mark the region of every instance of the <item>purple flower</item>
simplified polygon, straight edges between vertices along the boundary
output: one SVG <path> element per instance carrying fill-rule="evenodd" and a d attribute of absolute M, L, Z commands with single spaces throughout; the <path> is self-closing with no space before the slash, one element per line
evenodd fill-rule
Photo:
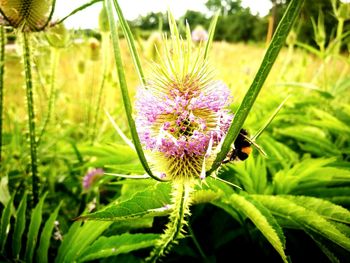
<path fill-rule="evenodd" d="M 200 178 L 203 173 L 203 169 L 213 161 L 213 154 L 224 137 L 233 118 L 228 109 L 231 101 L 230 90 L 222 81 L 215 80 L 202 50 L 192 51 L 190 44 L 173 35 L 171 40 L 171 48 L 165 44 L 166 57 L 159 64 L 155 64 L 153 68 L 153 75 L 148 79 L 146 87 L 139 87 L 136 96 L 136 124 L 140 139 L 145 148 L 150 151 L 150 161 L 156 170 L 168 179 L 177 179 Z"/>
<path fill-rule="evenodd" d="M 99 168 L 95 169 L 92 169 L 87 172 L 83 178 L 82 185 L 84 190 L 89 190 L 93 183 L 97 181 L 104 173 L 103 169 Z"/>
<path fill-rule="evenodd" d="M 192 40 L 195 42 L 204 42 L 208 40 L 208 33 L 203 27 L 199 26 L 197 26 L 192 32 Z"/>

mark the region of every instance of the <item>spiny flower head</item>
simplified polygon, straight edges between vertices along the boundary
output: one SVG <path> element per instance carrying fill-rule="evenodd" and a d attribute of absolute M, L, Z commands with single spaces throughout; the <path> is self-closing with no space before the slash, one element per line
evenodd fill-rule
<path fill-rule="evenodd" d="M 164 50 L 165 58 L 160 60 L 158 64 L 154 64 L 152 70 L 153 74 L 147 82 L 147 86 L 139 89 L 137 94 L 136 103 L 137 118 L 136 123 L 141 142 L 151 153 L 152 158 L 151 162 L 162 177 L 173 180 L 183 180 L 203 177 L 205 170 L 212 160 L 214 151 L 218 146 L 225 135 L 232 120 L 232 116 L 227 109 L 231 101 L 230 91 L 224 83 L 214 79 L 214 75 L 208 64 L 202 49 L 193 50 L 190 30 L 187 25 L 187 40 L 182 40 L 179 35 L 175 21 L 171 15 L 169 15 L 171 31 L 171 38 L 169 42 L 165 40 Z"/>
<path fill-rule="evenodd" d="M 201 26 L 197 26 L 192 32 L 192 40 L 197 43 L 200 42 L 204 42 L 208 40 L 208 32 Z"/>
<path fill-rule="evenodd" d="M 9 23 L 12 27 L 24 30 L 25 31 L 39 31 L 44 29 L 48 24 L 52 16 L 54 8 L 53 2 L 50 0 L 19 0 L 15 1 L 5 0 L 0 0 L 0 12 L 4 17 L 7 23 Z"/>

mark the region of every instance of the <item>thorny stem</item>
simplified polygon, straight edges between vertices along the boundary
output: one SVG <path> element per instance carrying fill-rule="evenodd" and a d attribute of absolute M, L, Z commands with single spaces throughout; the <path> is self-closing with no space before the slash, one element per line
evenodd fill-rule
<path fill-rule="evenodd" d="M 3 118 L 3 94 L 4 85 L 3 81 L 4 79 L 4 75 L 5 51 L 5 31 L 3 26 L 0 26 L 0 166 L 1 168 L 2 160 L 2 146 L 3 140 L 2 142 Z"/>
<path fill-rule="evenodd" d="M 32 184 L 33 204 L 34 206 L 38 203 L 39 187 L 39 180 L 37 166 L 37 145 L 35 135 L 35 115 L 34 108 L 33 87 L 32 74 L 30 49 L 29 36 L 30 36 L 28 32 L 23 32 L 23 49 L 24 53 L 23 54 L 25 74 L 26 84 L 26 90 L 28 113 L 29 134 L 30 144 L 31 165 L 32 179 Z"/>
<path fill-rule="evenodd" d="M 170 248 L 177 240 L 182 234 L 183 228 L 186 223 L 185 216 L 189 214 L 189 207 L 191 203 L 191 193 L 193 189 L 193 185 L 192 182 L 184 182 L 173 182 L 172 189 L 172 202 L 174 208 L 170 215 L 170 220 L 166 227 L 165 232 L 161 236 L 147 261 L 152 263 L 157 262 L 157 260 L 167 252 L 168 252 Z"/>

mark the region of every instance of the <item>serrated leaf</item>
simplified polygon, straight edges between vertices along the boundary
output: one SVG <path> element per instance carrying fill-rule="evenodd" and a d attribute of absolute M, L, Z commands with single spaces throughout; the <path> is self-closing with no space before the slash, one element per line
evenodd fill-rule
<path fill-rule="evenodd" d="M 26 218 L 27 198 L 27 193 L 24 193 L 24 194 L 19 205 L 16 216 L 16 221 L 15 221 L 13 238 L 12 243 L 12 249 L 14 258 L 18 258 L 21 250 L 22 241 L 22 237 L 26 226 Z"/>
<path fill-rule="evenodd" d="M 28 231 L 27 241 L 26 245 L 25 260 L 27 263 L 32 262 L 33 258 L 34 251 L 37 241 L 39 229 L 42 221 L 42 209 L 45 198 L 47 194 L 46 192 L 40 199 L 38 204 L 37 205 L 33 210 L 31 215 L 31 219 Z"/>
<path fill-rule="evenodd" d="M 306 229 L 307 234 L 312 238 L 321 250 L 328 258 L 332 263 L 340 263 L 339 259 L 336 256 L 331 250 L 331 248 L 327 247 L 328 246 L 321 241 L 323 241 L 322 238 L 321 238 L 310 231 L 307 231 Z"/>
<path fill-rule="evenodd" d="M 160 215 L 165 215 L 169 213 L 170 209 L 171 208 L 167 206 L 171 203 L 170 198 L 171 185 L 167 183 L 158 183 L 148 187 L 143 191 L 136 193 L 131 197 L 129 199 L 118 202 L 118 200 L 97 212 L 79 217 L 81 219 L 111 221 L 125 220 L 129 219 L 146 217 Z"/>
<path fill-rule="evenodd" d="M 11 211 L 13 206 L 14 193 L 5 207 L 2 214 L 1 218 L 0 233 L 0 243 L 1 253 L 4 253 L 4 250 L 7 238 L 10 228 Z"/>
<path fill-rule="evenodd" d="M 101 237 L 88 247 L 81 253 L 81 259 L 77 262 L 82 262 L 94 260 L 118 255 L 118 254 L 127 253 L 137 250 L 149 247 L 154 246 L 158 239 L 160 235 L 156 234 L 131 234 L 127 233 L 118 236 L 106 237 Z"/>
<path fill-rule="evenodd" d="M 51 214 L 49 218 L 46 222 L 40 237 L 40 241 L 38 250 L 37 251 L 37 262 L 41 263 L 45 263 L 48 262 L 48 252 L 50 244 L 50 241 L 54 227 L 55 221 L 57 217 L 61 204 L 59 204 L 55 211 Z"/>
<path fill-rule="evenodd" d="M 261 232 L 280 255 L 284 262 L 288 262 L 286 256 L 284 252 L 285 246 L 285 238 L 283 232 L 281 228 L 275 219 L 271 214 L 264 206 L 252 199 L 248 196 L 242 196 L 237 194 L 233 194 L 229 200 L 232 206 L 237 208 L 246 216 L 250 219 Z"/>
<path fill-rule="evenodd" d="M 350 211 L 340 206 L 334 204 L 330 202 L 319 198 L 303 196 L 293 196 L 289 195 L 287 196 L 283 196 L 283 198 L 286 198 L 299 205 L 309 210 L 315 211 L 316 212 L 323 217 L 329 220 L 332 220 L 344 223 L 350 224 Z"/>
<path fill-rule="evenodd" d="M 254 195 L 254 199 L 258 200 L 274 214 L 287 219 L 291 219 L 296 222 L 304 228 L 312 231 L 328 239 L 342 247 L 350 251 L 350 239 L 338 230 L 337 228 L 316 212 L 299 205 L 286 198 L 281 197 L 277 196 L 258 195 Z"/>

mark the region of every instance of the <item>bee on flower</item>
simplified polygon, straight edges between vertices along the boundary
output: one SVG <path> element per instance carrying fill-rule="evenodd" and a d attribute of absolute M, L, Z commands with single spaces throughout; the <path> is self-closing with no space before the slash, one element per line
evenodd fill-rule
<path fill-rule="evenodd" d="M 196 178 L 204 179 L 206 170 L 212 163 L 218 148 L 226 133 L 233 118 L 228 108 L 231 102 L 230 90 L 223 81 L 217 80 L 202 48 L 194 49 L 190 31 L 187 26 L 187 40 L 183 40 L 179 35 L 176 27 L 172 27 L 171 37 L 168 42 L 164 37 L 164 57 L 160 59 L 158 63 L 154 63 L 151 76 L 147 81 L 146 87 L 139 87 L 136 97 L 136 123 L 141 142 L 150 153 L 150 163 L 162 177 L 171 180 L 186 180 Z"/>

